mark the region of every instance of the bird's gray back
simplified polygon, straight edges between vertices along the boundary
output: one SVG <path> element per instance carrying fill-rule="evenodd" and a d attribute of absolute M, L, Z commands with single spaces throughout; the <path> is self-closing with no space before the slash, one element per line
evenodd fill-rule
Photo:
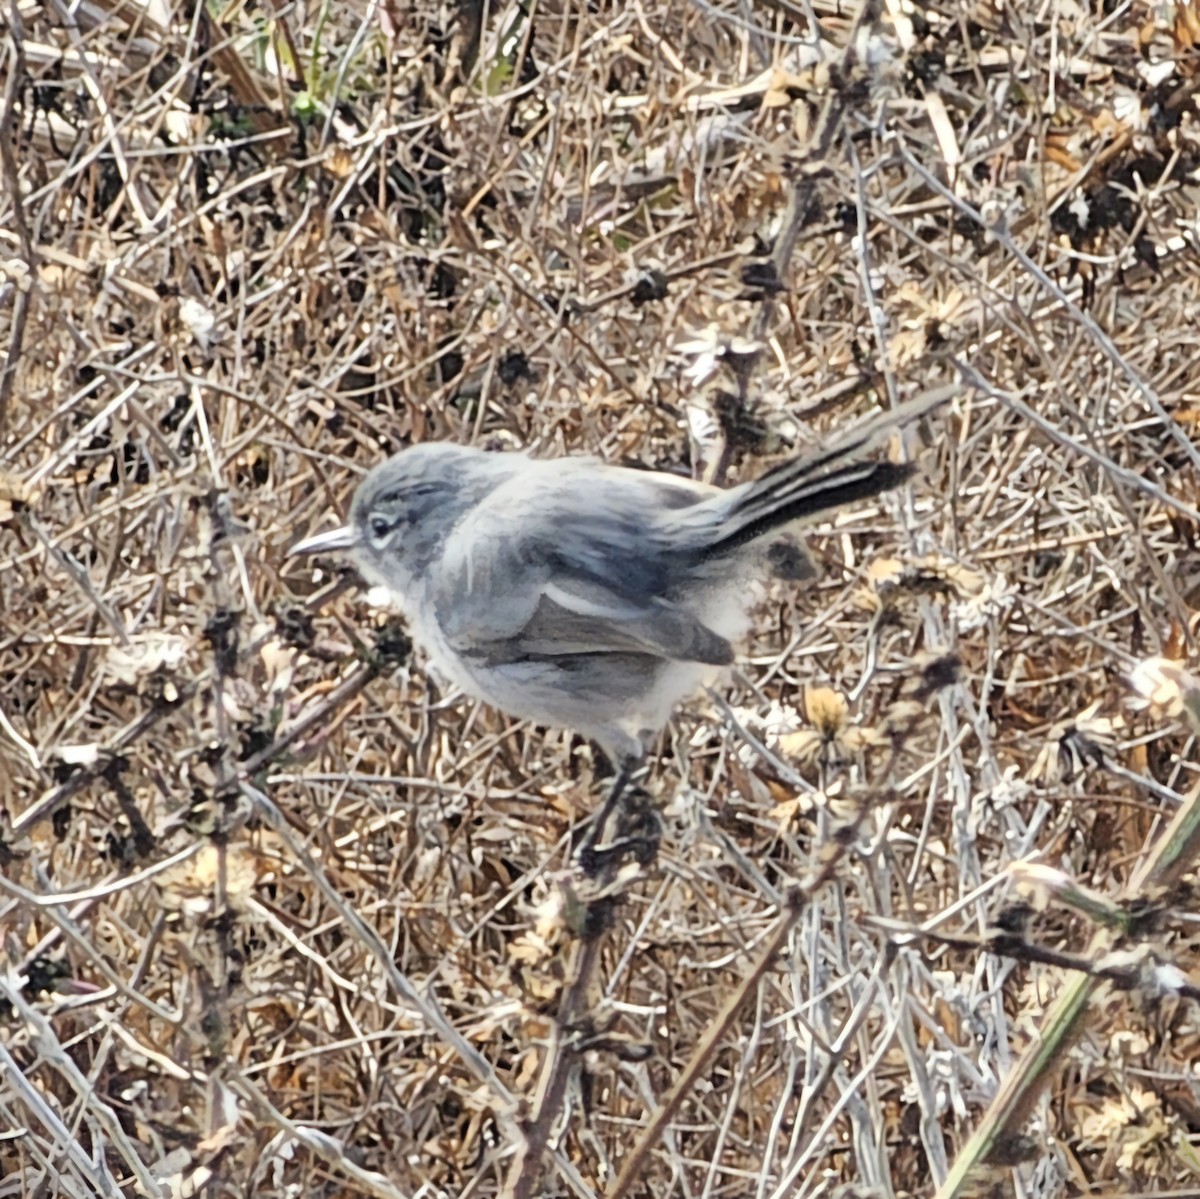
<path fill-rule="evenodd" d="M 690 563 L 672 535 L 671 513 L 698 503 L 705 495 L 686 480 L 676 481 L 660 474 L 610 466 L 591 458 L 530 460 L 487 499 L 487 513 L 480 507 L 472 516 L 484 541 L 506 536 L 513 539 L 516 553 L 524 563 L 587 580 L 640 605 L 670 594 L 687 580 Z"/>

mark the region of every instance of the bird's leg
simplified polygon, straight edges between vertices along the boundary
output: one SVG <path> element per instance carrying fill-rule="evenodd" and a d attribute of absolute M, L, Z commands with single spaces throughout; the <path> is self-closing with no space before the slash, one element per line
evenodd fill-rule
<path fill-rule="evenodd" d="M 589 830 L 576 852 L 576 859 L 588 876 L 595 877 L 607 863 L 622 857 L 628 849 L 634 848 L 640 851 L 647 836 L 635 826 L 644 823 L 635 810 L 638 806 L 629 793 L 631 784 L 642 763 L 641 758 L 631 756 L 621 760 L 601 808 L 593 818 Z"/>
<path fill-rule="evenodd" d="M 589 839 L 602 837 L 606 825 L 629 786 L 634 772 L 639 764 L 638 760 L 627 758 L 621 762 L 600 810 L 595 819 Z"/>

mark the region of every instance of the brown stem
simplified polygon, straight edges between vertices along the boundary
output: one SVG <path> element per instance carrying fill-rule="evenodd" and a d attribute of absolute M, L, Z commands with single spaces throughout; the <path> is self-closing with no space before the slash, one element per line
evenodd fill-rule
<path fill-rule="evenodd" d="M 17 96 L 27 77 L 23 24 L 16 0 L 10 0 L 9 43 L 13 61 L 10 65 L 5 91 L 3 112 L 0 116 L 0 161 L 7 190 L 11 200 L 13 223 L 17 233 L 27 273 L 16 285 L 11 326 L 12 331 L 6 363 L 0 374 L 0 437 L 2 437 L 23 345 L 28 316 L 37 279 L 38 259 L 26 218 L 14 150 L 14 143 L 18 135 L 16 116 Z"/>

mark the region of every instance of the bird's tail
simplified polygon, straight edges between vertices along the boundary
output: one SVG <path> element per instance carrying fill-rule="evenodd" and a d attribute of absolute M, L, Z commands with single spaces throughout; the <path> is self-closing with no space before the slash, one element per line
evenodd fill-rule
<path fill-rule="evenodd" d="M 899 486 L 915 474 L 915 464 L 872 460 L 866 456 L 880 445 L 892 431 L 922 417 L 948 401 L 962 389 L 956 384 L 930 391 L 839 434 L 820 449 L 777 465 L 758 479 L 705 502 L 718 517 L 715 530 L 712 526 L 704 553 L 705 558 L 728 554 L 784 525 L 870 497 Z"/>

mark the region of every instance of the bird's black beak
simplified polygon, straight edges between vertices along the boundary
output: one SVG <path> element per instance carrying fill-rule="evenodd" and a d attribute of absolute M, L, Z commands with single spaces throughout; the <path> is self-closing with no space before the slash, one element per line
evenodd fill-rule
<path fill-rule="evenodd" d="M 288 550 L 288 556 L 308 555 L 321 553 L 346 551 L 351 549 L 358 543 L 353 527 L 345 526 L 312 536 L 294 544 Z"/>

